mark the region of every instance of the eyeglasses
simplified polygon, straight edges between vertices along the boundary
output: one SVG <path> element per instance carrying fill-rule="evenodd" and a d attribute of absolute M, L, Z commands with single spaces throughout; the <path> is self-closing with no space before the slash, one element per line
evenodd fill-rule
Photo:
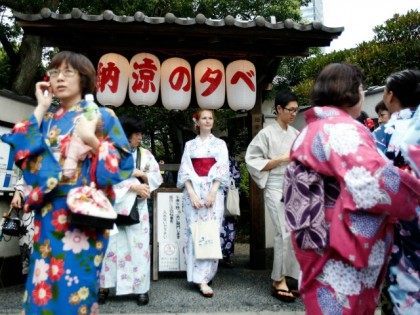
<path fill-rule="evenodd" d="M 297 113 L 299 109 L 300 108 L 295 107 L 297 108 L 286 108 L 285 106 L 284 110 L 288 110 L 287 111 L 292 114 L 294 113 Z"/>
<path fill-rule="evenodd" d="M 58 77 L 60 73 L 62 73 L 64 77 L 73 77 L 77 72 L 78 71 L 74 69 L 70 69 L 68 68 L 66 69 L 61 70 L 59 69 L 53 69 L 47 70 L 47 75 L 51 78 L 56 78 Z"/>

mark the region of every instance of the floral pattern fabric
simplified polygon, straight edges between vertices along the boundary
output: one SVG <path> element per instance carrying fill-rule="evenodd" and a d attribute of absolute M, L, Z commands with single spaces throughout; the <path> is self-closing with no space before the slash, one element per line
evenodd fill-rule
<path fill-rule="evenodd" d="M 108 241 L 108 231 L 73 226 L 69 221 L 69 210 L 66 203 L 66 195 L 70 189 L 92 182 L 90 171 L 92 156 L 78 162 L 74 176 L 70 178 L 63 177 L 62 172 L 67 146 L 70 140 L 75 121 L 87 105 L 85 101 L 81 102 L 67 111 L 62 108 L 49 111 L 44 117 L 40 127 L 33 114 L 29 120 L 16 124 L 11 134 L 3 135 L 2 140 L 11 145 L 15 158 L 15 163 L 22 169 L 25 182 L 30 188 L 30 192 L 25 202 L 24 211 L 35 211 L 34 225 L 33 250 L 30 260 L 30 267 L 23 300 L 24 312 L 28 314 L 98 314 L 97 294 L 99 273 L 103 257 Z M 133 169 L 133 160 L 129 152 L 129 145 L 121 126 L 115 114 L 101 107 L 101 127 L 97 134 L 101 142 L 96 170 L 96 184 L 112 199 L 112 185 L 130 176 Z"/>
<path fill-rule="evenodd" d="M 229 164 L 227 147 L 224 141 L 212 135 L 203 140 L 198 136 L 194 139 L 186 142 L 178 174 L 177 187 L 183 189 L 183 200 L 186 223 L 185 235 L 186 243 L 183 249 L 185 253 L 187 266 L 187 281 L 197 283 L 207 283 L 212 280 L 217 271 L 218 263 L 218 259 L 196 259 L 194 254 L 191 227 L 194 222 L 213 220 L 217 222 L 220 230 L 223 217 L 224 205 L 224 196 L 223 189 L 229 185 Z M 220 186 L 216 195 L 216 199 L 212 208 L 205 207 L 198 209 L 193 208 L 192 204 L 185 186 L 187 180 L 191 181 L 194 190 L 203 203 L 211 188 L 213 181 L 216 180 L 220 182 Z M 198 176 L 193 167 L 191 158 L 215 158 L 216 162 L 211 168 L 207 176 Z"/>
<path fill-rule="evenodd" d="M 418 218 L 420 211 L 420 205 L 417 209 L 418 214 L 416 219 L 410 221 L 400 220 L 395 226 L 395 241 L 391 253 L 387 277 L 387 286 L 388 294 L 384 295 L 385 299 L 390 299 L 390 305 L 388 311 L 394 314 L 416 314 L 420 313 L 420 295 L 419 291 L 420 285 L 420 222 Z M 418 112 L 416 117 L 413 109 L 407 108 L 392 114 L 390 121 L 384 126 L 376 130 L 374 134 L 378 148 L 382 150 L 388 158 L 392 160 L 394 164 L 402 169 L 412 169 L 418 172 L 419 166 L 415 159 L 415 152 L 419 153 L 420 136 L 410 129 L 415 129 L 415 124 L 418 123 Z M 409 143 L 413 146 L 407 150 L 407 138 Z M 411 154 L 403 155 L 410 152 Z"/>
<path fill-rule="evenodd" d="M 237 220 L 235 217 L 227 215 L 226 211 L 222 222 L 222 226 L 220 235 L 222 254 L 224 258 L 229 258 L 233 255 L 234 251 L 234 243 L 236 235 L 236 226 Z M 240 173 L 238 164 L 234 157 L 230 156 L 229 159 L 229 169 L 230 179 L 233 179 L 236 187 L 239 187 L 240 181 Z M 227 191 L 227 187 L 225 187 L 224 192 L 226 198 Z"/>
<path fill-rule="evenodd" d="M 298 162 L 324 177 L 333 177 L 339 184 L 339 193 L 331 207 L 325 207 L 325 218 L 328 228 L 328 244 L 324 249 L 310 250 L 302 250 L 296 243 L 297 233 L 292 230 L 293 243 L 296 255 L 302 270 L 300 289 L 305 305 L 307 314 L 373 314 L 378 300 L 379 291 L 384 275 L 387 259 L 391 249 L 393 237 L 392 230 L 396 218 L 410 219 L 414 217 L 419 198 L 420 182 L 407 173 L 394 167 L 375 149 L 374 140 L 369 131 L 345 112 L 333 107 L 316 107 L 306 112 L 307 125 L 295 142 L 291 154 L 292 161 Z M 391 180 L 386 176 L 392 174 Z"/>
<path fill-rule="evenodd" d="M 147 293 L 150 289 L 150 224 L 147 199 L 139 199 L 137 207 L 139 213 L 140 223 L 126 226 L 117 226 L 118 232 L 110 236 L 109 243 L 103 262 L 100 278 L 100 288 L 116 288 L 116 295 Z M 141 157 L 139 169 L 143 171 L 147 174 L 149 186 L 151 192 L 157 189 L 162 182 L 162 177 L 159 169 L 159 165 L 150 151 L 140 147 Z M 134 183 L 140 183 L 137 179 L 133 177 L 113 186 L 116 195 L 115 206 L 116 211 L 125 207 L 128 214 L 133 205 L 136 194 L 130 190 L 130 186 Z M 133 160 L 137 160 L 138 151 L 133 152 Z"/>

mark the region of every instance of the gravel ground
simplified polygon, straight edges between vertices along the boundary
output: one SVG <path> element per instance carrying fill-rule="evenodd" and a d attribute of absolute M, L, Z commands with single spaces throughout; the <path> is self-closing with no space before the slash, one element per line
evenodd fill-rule
<path fill-rule="evenodd" d="M 287 314 L 300 314 L 304 309 L 300 299 L 293 303 L 282 303 L 270 295 L 270 279 L 271 267 L 264 270 L 251 270 L 248 266 L 249 257 L 248 252 L 250 247 L 246 244 L 237 244 L 235 256 L 233 260 L 235 264 L 234 268 L 227 268 L 220 266 L 212 285 L 215 293 L 213 298 L 203 298 L 195 287 L 187 283 L 185 273 L 159 273 L 159 281 L 151 282 L 150 303 L 145 306 L 137 306 L 134 296 L 113 296 L 112 292 L 106 304 L 100 307 L 101 314 L 175 313 L 236 313 L 240 312 L 257 313 L 266 313 L 275 312 Z M 0 314 L 17 314 L 20 308 L 20 302 L 23 291 L 23 286 L 15 286 L 0 290 Z M 267 266 L 271 266 L 270 257 L 267 257 Z"/>

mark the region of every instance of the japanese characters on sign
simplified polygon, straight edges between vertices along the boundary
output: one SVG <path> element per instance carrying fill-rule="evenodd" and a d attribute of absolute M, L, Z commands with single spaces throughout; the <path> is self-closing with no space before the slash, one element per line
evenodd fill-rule
<path fill-rule="evenodd" d="M 118 54 L 110 53 L 102 56 L 98 62 L 97 77 L 97 85 L 96 83 L 97 92 L 96 96 L 99 103 L 105 105 L 119 106 L 123 104 L 125 99 L 128 84 L 129 64 L 128 60 L 123 56 Z"/>
<path fill-rule="evenodd" d="M 191 100 L 192 80 L 191 68 L 189 64 L 186 60 L 179 58 L 169 58 L 162 63 L 161 72 L 161 97 L 163 106 L 170 110 L 185 110 L 189 105 Z"/>
<path fill-rule="evenodd" d="M 198 105 L 202 108 L 211 109 L 217 109 L 223 106 L 225 99 L 225 73 L 223 64 L 219 60 L 213 59 L 205 59 L 196 64 L 194 73 L 196 96 Z"/>
<path fill-rule="evenodd" d="M 194 69 L 194 79 L 193 77 L 190 64 L 184 59 L 175 57 L 167 59 L 160 66 L 160 61 L 155 55 L 147 53 L 136 54 L 129 63 L 125 57 L 111 52 L 101 57 L 98 64 L 97 75 L 97 101 L 103 105 L 119 106 L 123 104 L 128 89 L 130 101 L 135 105 L 153 105 L 157 102 L 160 88 L 162 105 L 169 110 L 185 110 L 189 105 L 191 100 L 192 86 L 194 80 L 197 102 L 201 108 L 216 109 L 222 107 L 225 101 L 225 95 L 227 90 L 227 101 L 232 110 L 251 110 L 255 104 L 256 98 L 256 70 L 254 64 L 247 60 L 237 60 L 229 64 L 225 70 L 221 61 L 214 59 L 205 59 L 198 62 Z"/>
<path fill-rule="evenodd" d="M 155 104 L 158 98 L 160 86 L 160 60 L 155 56 L 148 53 L 138 53 L 130 60 L 130 70 L 131 74 L 129 78 L 129 97 L 131 102 L 135 105 L 144 105 L 151 106 Z"/>
<path fill-rule="evenodd" d="M 182 249 L 185 244 L 185 217 L 182 204 L 182 192 L 158 192 L 156 201 L 157 203 L 157 239 L 159 246 L 159 256 L 158 261 L 159 271 L 181 271 L 186 269 L 185 255 Z"/>

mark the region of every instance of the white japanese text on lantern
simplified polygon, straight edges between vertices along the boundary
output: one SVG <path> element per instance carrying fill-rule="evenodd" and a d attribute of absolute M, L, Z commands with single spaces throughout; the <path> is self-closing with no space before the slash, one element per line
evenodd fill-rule
<path fill-rule="evenodd" d="M 167 109 L 172 110 L 184 110 L 189 106 L 191 98 L 192 78 L 190 65 L 186 60 L 179 58 L 169 58 L 162 63 L 161 68 L 161 97 L 163 106 Z"/>
<path fill-rule="evenodd" d="M 128 84 L 129 62 L 124 56 L 113 53 L 109 53 L 102 56 L 98 62 L 97 77 L 97 92 L 96 96 L 99 103 L 105 105 L 119 106 L 123 104 L 125 99 Z"/>
<path fill-rule="evenodd" d="M 129 91 L 129 97 L 131 102 L 135 105 L 145 105 L 150 106 L 155 104 L 158 98 L 160 83 L 160 61 L 156 56 L 148 53 L 141 53 L 134 55 L 130 62 Z"/>
<path fill-rule="evenodd" d="M 206 59 L 197 63 L 194 70 L 195 86 L 196 96 L 198 105 L 202 108 L 209 109 L 218 109 L 223 106 L 225 98 L 225 73 L 223 64 L 219 60 L 213 59 Z"/>
<path fill-rule="evenodd" d="M 226 71 L 227 99 L 229 106 L 234 110 L 249 110 L 254 107 L 256 100 L 256 70 L 254 65 L 250 61 L 244 60 L 239 60 L 232 62 L 227 66 Z"/>

